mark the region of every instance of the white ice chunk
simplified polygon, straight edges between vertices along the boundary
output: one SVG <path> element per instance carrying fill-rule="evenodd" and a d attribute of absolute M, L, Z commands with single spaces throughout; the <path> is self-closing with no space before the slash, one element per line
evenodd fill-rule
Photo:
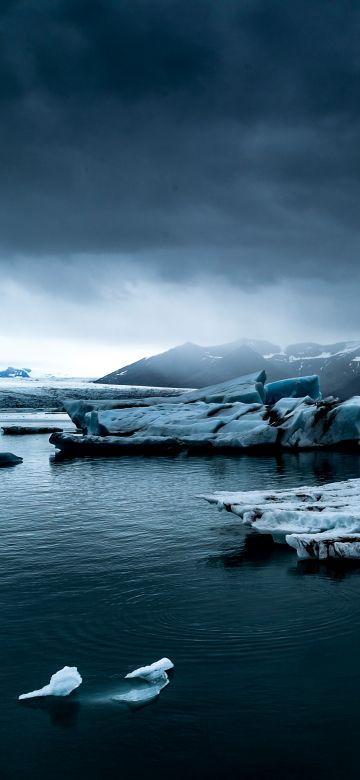
<path fill-rule="evenodd" d="M 331 533 L 327 532 L 316 534 L 291 534 L 286 536 L 286 542 L 296 550 L 299 559 L 311 559 L 316 558 L 321 560 L 329 558 L 356 559 L 360 559 L 360 533 L 356 534 L 347 534 L 346 529 L 343 531 L 339 530 Z"/>
<path fill-rule="evenodd" d="M 67 696 L 82 683 L 82 679 L 76 667 L 66 666 L 52 675 L 49 683 L 40 689 L 20 695 L 19 700 L 48 696 Z"/>
<path fill-rule="evenodd" d="M 131 672 L 126 675 L 125 679 L 137 678 L 139 677 L 149 679 L 155 679 L 160 676 L 165 672 L 175 667 L 170 659 L 165 657 L 149 665 L 141 667 Z"/>
<path fill-rule="evenodd" d="M 334 532 L 343 535 L 359 535 L 360 542 L 360 478 L 346 481 L 317 486 L 306 486 L 287 490 L 263 491 L 246 491 L 230 493 L 222 492 L 202 497 L 210 502 L 235 514 L 244 527 L 249 527 L 261 533 L 271 534 L 276 542 L 287 542 L 299 551 L 301 544 L 300 539 L 305 534 L 315 535 L 327 532 L 329 538 Z"/>

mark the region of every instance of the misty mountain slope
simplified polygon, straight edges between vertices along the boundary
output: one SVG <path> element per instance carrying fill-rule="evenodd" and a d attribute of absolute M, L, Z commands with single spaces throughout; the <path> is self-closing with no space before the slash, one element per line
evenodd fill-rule
<path fill-rule="evenodd" d="M 341 342 L 325 345 L 309 342 L 290 345 L 283 351 L 276 345 L 269 342 L 244 339 L 239 341 L 216 346 L 204 347 L 191 343 L 187 343 L 164 352 L 123 367 L 97 381 L 101 384 L 123 384 L 160 387 L 202 387 L 220 382 L 265 368 L 269 382 L 284 378 L 319 374 L 323 395 L 335 395 L 341 398 L 347 398 L 360 393 L 360 341 Z"/>
<path fill-rule="evenodd" d="M 231 378 L 263 369 L 264 365 L 264 359 L 260 351 L 242 341 L 223 345 L 204 347 L 190 343 L 179 346 L 157 355 L 143 359 L 132 364 L 121 368 L 97 381 L 102 383 L 146 385 L 173 387 L 203 387 L 225 381 Z M 261 342 L 262 348 L 266 351 L 271 352 L 279 347 L 266 342 Z"/>
<path fill-rule="evenodd" d="M 290 370 L 294 376 L 302 376 L 308 374 L 319 374 L 323 395 L 331 394 L 343 398 L 347 398 L 353 395 L 360 394 L 360 342 L 341 342 L 333 345 L 311 345 L 311 350 L 309 345 L 294 345 L 287 349 Z M 315 355 L 316 347 L 318 351 Z"/>

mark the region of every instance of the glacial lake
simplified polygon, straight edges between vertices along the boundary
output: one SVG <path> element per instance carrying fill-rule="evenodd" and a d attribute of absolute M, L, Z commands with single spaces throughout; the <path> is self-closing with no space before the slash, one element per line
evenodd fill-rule
<path fill-rule="evenodd" d="M 1 639 L 0 644 L 1 736 L 0 775 L 3 780 L 80 780 L 129 779 L 228 778 L 284 780 L 358 778 L 358 751 L 360 680 L 360 569 L 298 563 L 294 551 L 280 546 L 270 550 L 245 536 L 234 515 L 221 513 L 197 497 L 199 493 L 221 490 L 281 488 L 360 476 L 360 457 L 354 454 L 308 453 L 278 457 L 151 458 L 93 459 L 56 462 L 47 435 L 1 438 L 0 448 L 24 457 L 23 465 L 0 471 L 0 599 Z M 153 704 L 134 710 L 106 699 L 108 690 L 115 690 L 127 672 L 164 656 L 171 657 L 176 667 L 170 682 Z M 48 683 L 51 674 L 66 664 L 77 666 L 84 680 L 76 697 L 61 701 L 20 706 L 17 695 Z M 65 416 L 1 414 L 0 423 L 63 423 Z"/>

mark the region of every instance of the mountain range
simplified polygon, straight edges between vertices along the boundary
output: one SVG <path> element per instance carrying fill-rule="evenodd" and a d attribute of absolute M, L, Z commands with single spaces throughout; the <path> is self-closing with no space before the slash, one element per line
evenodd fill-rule
<path fill-rule="evenodd" d="M 292 344 L 284 349 L 270 342 L 259 340 L 242 339 L 235 342 L 214 346 L 205 347 L 192 343 L 187 343 L 125 366 L 97 380 L 98 383 L 163 387 L 198 388 L 217 383 L 265 368 L 268 381 L 275 381 L 283 378 L 315 374 L 319 375 L 323 396 L 334 395 L 343 399 L 360 393 L 360 341 L 349 341 L 330 344 L 321 344 L 310 342 Z"/>

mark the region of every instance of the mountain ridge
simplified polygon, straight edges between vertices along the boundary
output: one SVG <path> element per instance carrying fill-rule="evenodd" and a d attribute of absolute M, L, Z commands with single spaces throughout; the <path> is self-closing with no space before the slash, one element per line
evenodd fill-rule
<path fill-rule="evenodd" d="M 324 344 L 313 342 L 303 342 L 290 345 L 282 349 L 277 345 L 265 340 L 241 339 L 229 343 L 212 346 L 202 346 L 189 342 L 125 366 L 97 380 L 100 384 L 126 384 L 142 386 L 192 388 L 198 388 L 224 381 L 265 368 L 269 382 L 294 376 L 319 374 L 323 395 L 334 395 L 344 399 L 360 392 L 360 341 L 353 340 Z"/>

